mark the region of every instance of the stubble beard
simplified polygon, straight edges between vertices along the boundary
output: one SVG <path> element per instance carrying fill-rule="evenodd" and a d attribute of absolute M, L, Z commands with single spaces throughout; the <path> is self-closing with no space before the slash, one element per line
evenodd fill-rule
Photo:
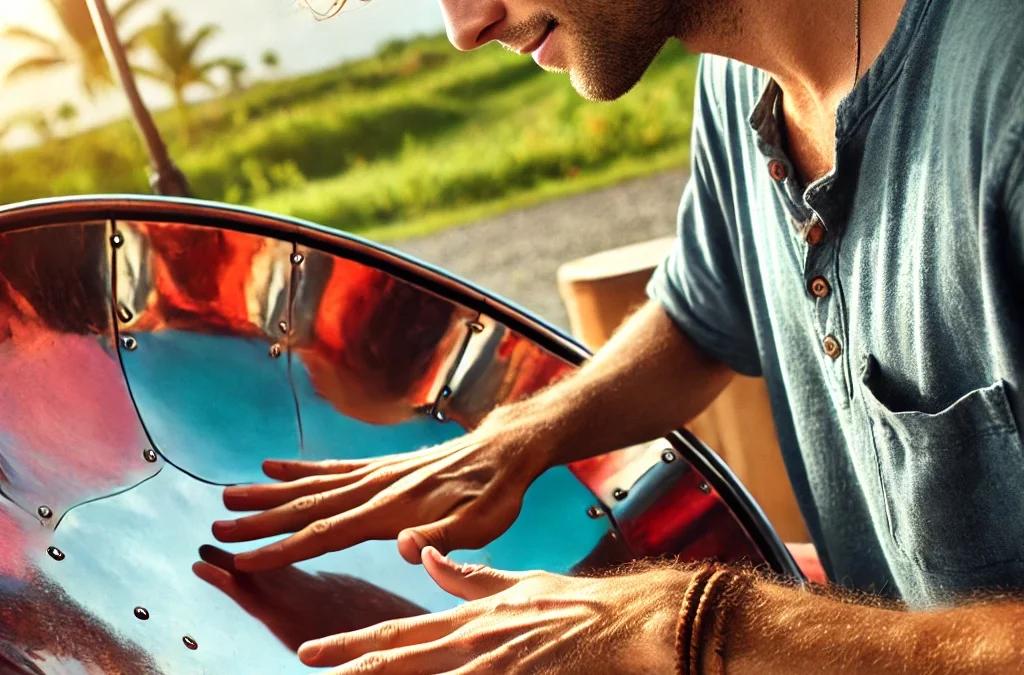
<path fill-rule="evenodd" d="M 578 10 L 570 10 L 572 39 L 577 48 L 569 71 L 571 84 L 581 96 L 594 101 L 610 101 L 620 98 L 635 87 L 669 39 L 676 37 L 685 42 L 707 31 L 714 22 L 713 4 L 726 5 L 720 0 L 603 0 L 589 6 L 602 14 L 598 16 Z"/>

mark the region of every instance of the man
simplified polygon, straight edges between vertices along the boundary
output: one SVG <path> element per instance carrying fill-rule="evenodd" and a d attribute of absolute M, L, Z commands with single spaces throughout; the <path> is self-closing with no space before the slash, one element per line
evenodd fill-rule
<path fill-rule="evenodd" d="M 451 613 L 396 621 L 306 644 L 299 655 L 309 665 L 345 664 L 335 673 L 651 673 L 724 671 L 729 673 L 1024 672 L 1024 602 L 998 592 L 1024 588 L 1024 456 L 1019 426 L 1024 420 L 1024 307 L 1024 3 L 1013 0 L 442 0 L 450 41 L 463 50 L 494 40 L 533 56 L 544 68 L 568 72 L 577 91 L 593 99 L 614 99 L 632 88 L 666 40 L 676 37 L 692 50 L 715 54 L 702 60 L 694 119 L 692 173 L 679 213 L 679 244 L 650 282 L 651 300 L 584 369 L 533 399 L 500 409 L 464 439 L 417 453 L 361 463 L 267 463 L 275 485 L 227 489 L 228 507 L 266 512 L 214 525 L 217 538 L 235 542 L 295 531 L 297 535 L 237 557 L 236 565 L 249 571 L 273 568 L 372 539 L 396 537 L 406 559 L 423 563 L 440 586 L 470 601 Z M 657 437 L 695 415 L 723 388 L 733 371 L 766 377 L 790 476 L 824 566 L 836 584 L 905 600 L 912 611 L 841 600 L 703 570 L 653 566 L 597 580 L 454 566 L 440 552 L 485 544 L 512 523 L 525 488 L 545 467 Z"/>

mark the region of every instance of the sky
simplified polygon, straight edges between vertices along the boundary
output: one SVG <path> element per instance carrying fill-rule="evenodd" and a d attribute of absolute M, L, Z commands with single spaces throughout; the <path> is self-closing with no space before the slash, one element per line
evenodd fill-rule
<path fill-rule="evenodd" d="M 221 26 L 221 32 L 209 43 L 203 57 L 232 56 L 248 62 L 250 75 L 267 76 L 258 59 L 267 48 L 277 51 L 281 61 L 278 75 L 282 76 L 318 70 L 342 61 L 371 54 L 382 43 L 394 38 L 443 32 L 443 20 L 436 0 L 350 0 L 350 7 L 337 17 L 325 22 L 317 22 L 298 0 L 146 0 L 131 16 L 125 27 L 126 32 L 150 22 L 165 8 L 172 8 L 182 19 L 189 33 L 207 22 Z M 0 42 L 0 122 L 23 111 L 37 109 L 53 111 L 67 100 L 78 107 L 80 125 L 89 125 L 126 114 L 126 106 L 116 91 L 99 96 L 93 101 L 87 100 L 80 91 L 74 70 L 14 83 L 2 83 L 2 76 L 17 62 L 34 51 L 30 46 L 8 40 Z M 47 0 L 0 0 L 0 27 L 23 25 L 56 38 L 60 32 Z M 148 104 L 157 109 L 170 102 L 165 91 L 143 83 L 142 92 Z M 112 9 L 122 0 L 107 0 Z M 330 0 L 313 0 L 315 5 Z"/>

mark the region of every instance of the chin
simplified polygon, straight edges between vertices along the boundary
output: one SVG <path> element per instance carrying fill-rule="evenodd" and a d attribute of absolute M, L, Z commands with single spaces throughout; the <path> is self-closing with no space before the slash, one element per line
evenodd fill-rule
<path fill-rule="evenodd" d="M 570 81 L 577 93 L 587 100 L 598 102 L 609 102 L 619 99 L 633 89 L 640 80 L 640 76 L 633 78 L 592 77 L 575 69 L 569 69 Z"/>

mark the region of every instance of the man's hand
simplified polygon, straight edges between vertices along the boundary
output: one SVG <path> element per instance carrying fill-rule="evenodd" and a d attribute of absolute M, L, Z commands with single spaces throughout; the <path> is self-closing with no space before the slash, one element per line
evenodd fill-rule
<path fill-rule="evenodd" d="M 633 575 L 603 578 L 572 578 L 542 572 L 510 573 L 479 566 L 457 565 L 428 546 L 421 555 L 426 570 L 442 589 L 470 602 L 448 612 L 385 622 L 376 626 L 305 643 L 298 652 L 305 665 L 321 667 L 341 665 L 331 675 L 407 675 L 425 673 L 535 675 L 560 673 L 617 674 L 673 673 L 675 625 L 687 578 L 678 571 L 654 570 Z"/>
<path fill-rule="evenodd" d="M 266 461 L 264 472 L 282 483 L 229 487 L 224 492 L 224 504 L 233 511 L 263 511 L 258 514 L 214 523 L 213 535 L 222 542 L 244 542 L 287 533 L 296 533 L 281 541 L 235 556 L 238 571 L 253 572 L 274 569 L 371 540 L 397 539 L 400 552 L 408 562 L 419 563 L 421 550 L 428 544 L 446 553 L 457 548 L 480 548 L 501 535 L 519 515 L 525 490 L 551 464 L 544 433 L 526 429 L 525 425 L 495 421 L 449 443 L 411 453 L 358 461 Z"/>
<path fill-rule="evenodd" d="M 201 560 L 193 565 L 194 574 L 231 598 L 245 611 L 260 621 L 288 648 L 295 651 L 305 642 L 336 633 L 360 629 L 382 621 L 425 614 L 426 610 L 402 598 L 362 580 L 347 575 L 327 573 L 311 574 L 291 566 L 276 570 L 253 574 L 240 573 L 234 570 L 233 555 L 213 546 L 201 546 L 199 550 Z"/>

